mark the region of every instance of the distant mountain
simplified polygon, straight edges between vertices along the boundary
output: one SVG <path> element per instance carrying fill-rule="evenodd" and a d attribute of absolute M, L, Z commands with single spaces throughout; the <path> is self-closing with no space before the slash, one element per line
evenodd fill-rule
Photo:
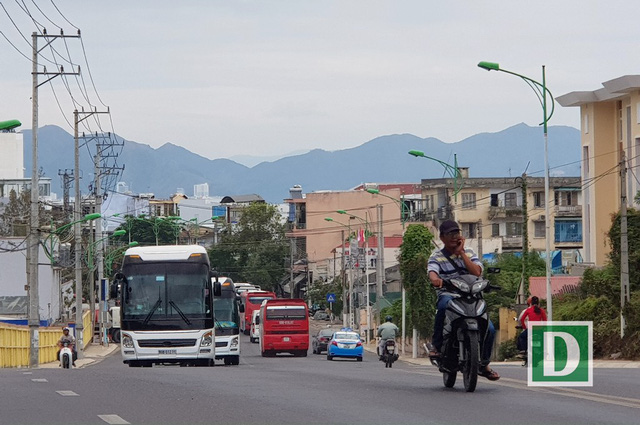
<path fill-rule="evenodd" d="M 117 161 L 126 167 L 120 180 L 127 182 L 134 193 L 151 192 L 159 198 L 166 198 L 180 187 L 190 196 L 194 184 L 209 183 L 210 195 L 232 195 L 257 193 L 270 203 L 279 203 L 289 196 L 289 188 L 296 184 L 302 185 L 304 192 L 323 190 L 347 190 L 364 182 L 395 183 L 419 182 L 423 178 L 443 177 L 443 167 L 436 162 L 408 155 L 409 150 L 419 150 L 431 157 L 452 164 L 456 153 L 459 166 L 469 167 L 470 177 L 488 177 L 519 176 L 526 170 L 531 176 L 543 176 L 544 164 L 544 142 L 541 128 L 519 124 L 499 132 L 478 134 L 456 143 L 445 143 L 435 138 L 422 138 L 409 134 L 381 136 L 354 148 L 330 152 L 320 149 L 248 167 L 228 159 L 207 159 L 169 142 L 157 149 L 128 140 Z M 53 178 L 52 190 L 62 195 L 61 182 L 57 177 L 59 169 L 73 169 L 73 137 L 61 128 L 54 126 L 45 126 L 39 130 L 39 165 L 46 175 Z M 563 126 L 550 126 L 549 131 L 549 164 L 552 176 L 580 176 L 580 132 L 575 128 Z M 86 147 L 81 150 L 82 192 L 86 193 L 93 176 L 93 165 Z M 31 174 L 31 130 L 24 130 L 25 176 Z"/>
<path fill-rule="evenodd" d="M 252 167 L 259 164 L 263 162 L 272 162 L 289 156 L 300 155 L 308 152 L 308 150 L 300 150 L 296 151 L 293 151 L 287 154 L 272 156 L 263 156 L 241 155 L 232 156 L 228 158 L 228 159 L 248 167 Z"/>

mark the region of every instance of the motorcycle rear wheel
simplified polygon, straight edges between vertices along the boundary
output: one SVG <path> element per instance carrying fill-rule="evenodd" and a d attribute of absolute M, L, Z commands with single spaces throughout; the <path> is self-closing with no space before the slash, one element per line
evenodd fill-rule
<path fill-rule="evenodd" d="M 68 355 L 66 354 L 65 353 L 62 357 L 62 366 L 65 370 L 66 369 L 70 368 L 70 360 Z"/>
<path fill-rule="evenodd" d="M 479 366 L 479 340 L 477 332 L 468 332 L 465 338 L 465 355 L 466 359 L 463 366 L 463 379 L 464 387 L 467 392 L 472 392 L 476 389 Z"/>

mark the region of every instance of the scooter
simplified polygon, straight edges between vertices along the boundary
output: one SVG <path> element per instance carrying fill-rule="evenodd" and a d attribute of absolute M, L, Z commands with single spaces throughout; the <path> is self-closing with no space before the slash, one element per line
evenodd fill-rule
<path fill-rule="evenodd" d="M 64 342 L 60 350 L 60 364 L 63 369 L 69 369 L 73 367 L 73 351 L 72 349 L 73 345 L 67 342 Z"/>
<path fill-rule="evenodd" d="M 475 391 L 478 376 L 481 366 L 481 351 L 487 332 L 489 322 L 486 303 L 482 295 L 485 291 L 502 289 L 497 286 L 491 286 L 487 280 L 471 275 L 463 275 L 447 280 L 443 280 L 443 284 L 446 289 L 453 297 L 448 306 L 445 315 L 442 352 L 441 357 L 430 357 L 431 363 L 438 367 L 443 376 L 444 387 L 450 388 L 455 385 L 458 370 L 462 372 L 464 387 L 467 392 Z"/>
<path fill-rule="evenodd" d="M 385 368 L 392 368 L 393 363 L 399 358 L 396 348 L 396 344 L 394 340 L 387 340 L 385 343 L 383 355 L 383 360 L 385 364 Z"/>

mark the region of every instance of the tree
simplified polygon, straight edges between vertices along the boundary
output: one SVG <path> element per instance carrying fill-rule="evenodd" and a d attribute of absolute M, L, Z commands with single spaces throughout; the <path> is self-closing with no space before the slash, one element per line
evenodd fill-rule
<path fill-rule="evenodd" d="M 209 255 L 212 267 L 236 281 L 253 283 L 266 290 L 273 290 L 278 282 L 286 275 L 285 259 L 288 255 L 288 245 L 285 235 L 285 227 L 276 206 L 263 203 L 253 203 L 244 209 L 238 223 L 225 229 L 221 235 L 220 242 L 209 250 Z"/>
<path fill-rule="evenodd" d="M 343 294 L 343 284 L 340 277 L 336 277 L 336 279 L 329 283 L 327 283 L 320 281 L 315 281 L 307 291 L 307 298 L 312 304 L 316 305 L 316 304 L 324 308 L 330 307 L 326 301 L 327 294 L 331 293 L 335 294 L 336 301 L 332 304 L 332 312 L 336 315 L 340 316 L 343 306 L 343 302 L 342 298 Z"/>
<path fill-rule="evenodd" d="M 435 314 L 436 294 L 429 283 L 427 267 L 432 247 L 433 236 L 427 228 L 421 225 L 409 225 L 404 235 L 399 257 L 400 269 L 403 285 L 406 290 L 406 295 L 408 302 L 411 322 L 421 335 L 428 335 L 432 333 Z"/>
<path fill-rule="evenodd" d="M 3 212 L 0 216 L 0 234 L 7 236 L 27 236 L 30 217 L 30 192 L 29 190 L 21 192 L 19 195 L 12 189 L 9 194 L 9 201 L 5 207 Z"/>
<path fill-rule="evenodd" d="M 119 226 L 117 230 L 124 229 L 127 233 L 113 239 L 122 242 L 136 241 L 141 245 L 156 245 L 156 236 L 158 245 L 170 245 L 175 244 L 176 237 L 175 234 L 175 222 L 158 217 L 147 218 L 143 216 L 140 217 L 126 216 L 124 223 Z"/>

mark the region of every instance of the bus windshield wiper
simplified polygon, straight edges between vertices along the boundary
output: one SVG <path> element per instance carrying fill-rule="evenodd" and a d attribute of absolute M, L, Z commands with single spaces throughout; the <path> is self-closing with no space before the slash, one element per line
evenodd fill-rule
<path fill-rule="evenodd" d="M 186 325 L 191 325 L 191 323 L 187 317 L 178 307 L 174 301 L 169 301 L 169 303 L 171 306 L 175 308 L 175 309 L 183 320 L 188 324 Z"/>
<path fill-rule="evenodd" d="M 143 325 L 147 325 L 149 321 L 152 316 L 162 303 L 162 301 L 160 297 L 158 299 L 143 321 Z"/>

